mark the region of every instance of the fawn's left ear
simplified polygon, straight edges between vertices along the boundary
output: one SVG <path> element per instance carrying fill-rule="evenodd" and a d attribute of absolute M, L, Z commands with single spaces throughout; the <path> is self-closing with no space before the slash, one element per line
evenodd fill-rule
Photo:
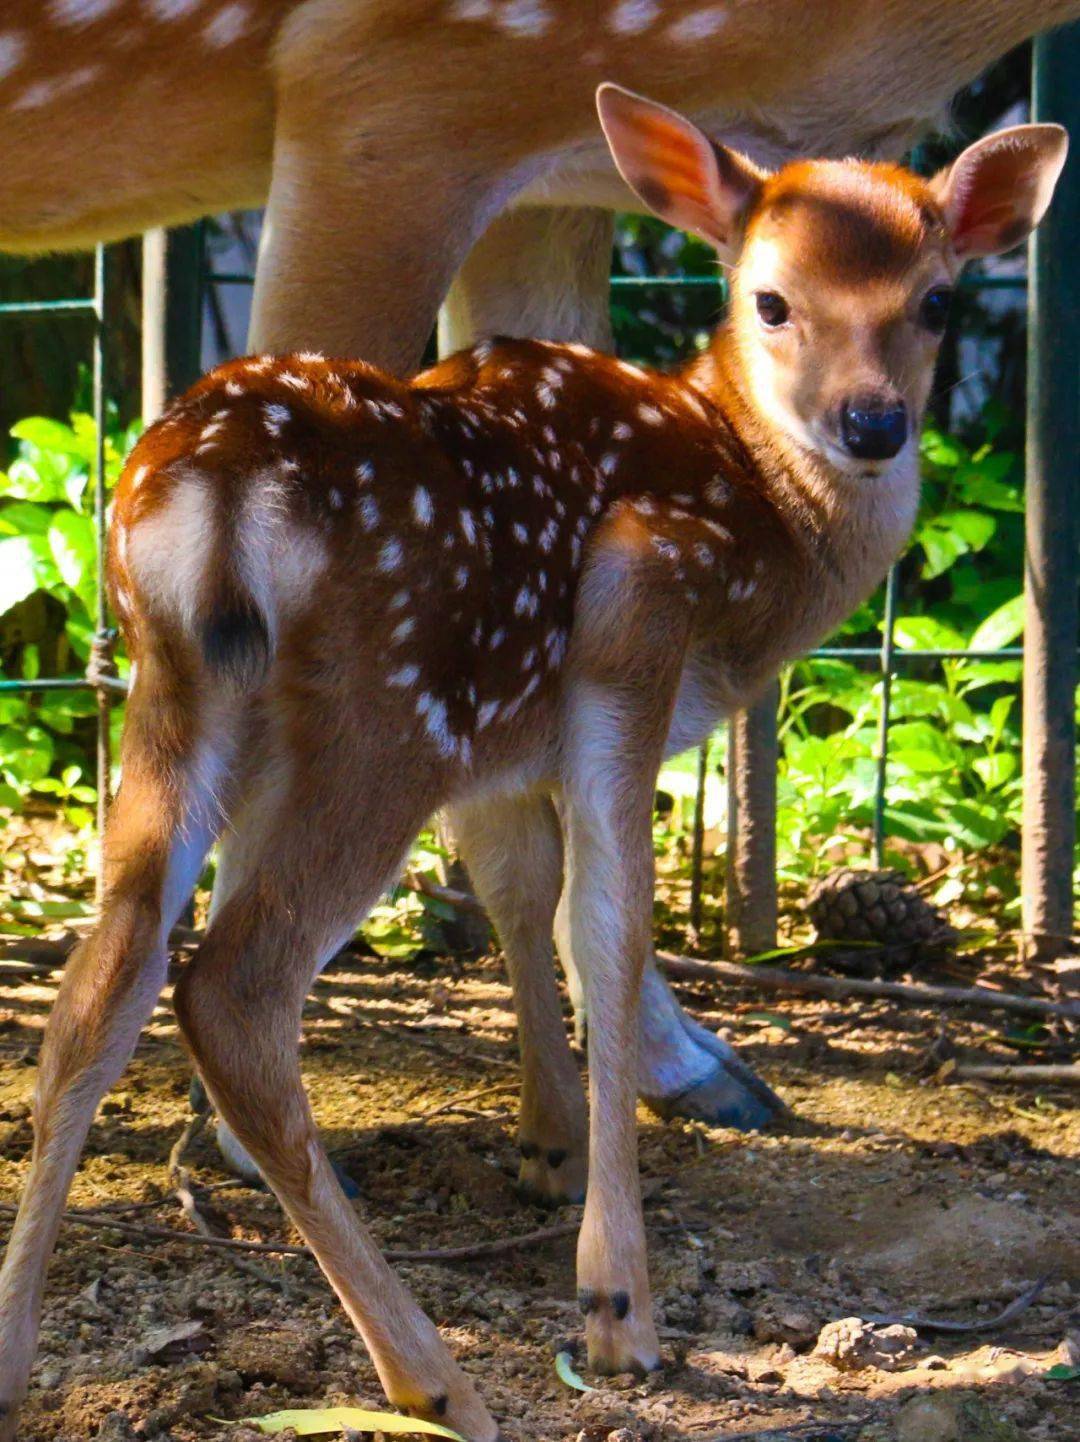
<path fill-rule="evenodd" d="M 1017 246 L 1039 224 L 1049 205 L 1068 150 L 1068 134 L 1061 126 L 1050 124 L 1031 124 L 1004 129 L 975 142 L 929 183 L 943 209 L 955 251 L 962 260 L 999 253 Z"/>
<path fill-rule="evenodd" d="M 744 157 L 709 140 L 696 126 L 675 112 L 613 84 L 601 84 L 596 99 L 600 121 L 616 165 L 628 185 L 651 211 L 673 226 L 693 232 L 714 246 L 724 260 L 735 260 L 746 216 L 760 192 L 765 174 Z"/>

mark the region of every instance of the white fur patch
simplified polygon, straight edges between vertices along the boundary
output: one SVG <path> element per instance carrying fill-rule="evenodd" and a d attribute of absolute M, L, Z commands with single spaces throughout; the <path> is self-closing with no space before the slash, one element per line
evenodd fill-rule
<path fill-rule="evenodd" d="M 679 43 L 686 43 L 706 39 L 715 34 L 728 22 L 728 8 L 723 5 L 711 5 L 684 16 L 670 25 L 665 33 L 668 38 Z"/>
<path fill-rule="evenodd" d="M 494 17 L 495 23 L 502 29 L 513 35 L 526 37 L 542 35 L 549 29 L 553 18 L 546 4 L 541 0 L 505 0 Z"/>
<path fill-rule="evenodd" d="M 50 0 L 49 10 L 56 23 L 64 25 L 86 25 L 91 24 L 103 18 L 119 6 L 120 0 Z"/>
<path fill-rule="evenodd" d="M 14 72 L 22 62 L 26 52 L 27 44 L 24 36 L 16 31 L 7 31 L 0 34 L 0 80 Z"/>
<path fill-rule="evenodd" d="M 208 21 L 203 28 L 203 35 L 208 44 L 215 48 L 223 48 L 237 41 L 247 30 L 250 18 L 249 6 L 240 2 L 227 5 Z"/>
<path fill-rule="evenodd" d="M 624 35 L 637 35 L 648 29 L 657 19 L 660 13 L 660 6 L 657 0 L 618 0 L 611 12 L 608 23 L 609 27 L 614 33 Z"/>
<path fill-rule="evenodd" d="M 206 0 L 142 0 L 143 5 L 155 19 L 166 23 L 176 21 L 190 14 L 201 6 Z"/>
<path fill-rule="evenodd" d="M 193 477 L 175 486 L 163 507 L 128 528 L 127 562 L 129 574 L 153 606 L 178 619 L 187 632 L 195 631 L 199 603 L 205 591 L 206 568 L 215 530 L 214 505 L 207 487 L 199 478 Z"/>

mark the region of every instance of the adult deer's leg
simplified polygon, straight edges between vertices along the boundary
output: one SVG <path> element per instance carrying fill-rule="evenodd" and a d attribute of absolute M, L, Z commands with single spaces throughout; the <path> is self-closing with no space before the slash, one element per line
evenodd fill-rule
<path fill-rule="evenodd" d="M 397 26 L 392 41 L 380 32 L 380 7 L 359 7 L 346 19 L 340 0 L 308 0 L 282 28 L 275 54 L 276 114 L 272 177 L 259 259 L 250 338 L 253 349 L 311 349 L 358 357 L 401 373 L 417 367 L 452 277 L 487 224 L 531 175 L 523 156 L 532 142 L 496 125 L 477 127 L 474 116 L 477 84 L 475 62 L 448 54 L 434 64 L 426 25 Z"/>
<path fill-rule="evenodd" d="M 167 936 L 190 895 L 221 820 L 220 801 L 231 743 L 225 715 L 194 717 L 172 699 L 176 691 L 154 686 L 159 664 L 153 655 L 144 657 L 129 701 L 123 751 L 123 780 L 108 819 L 104 843 L 107 889 L 100 922 L 69 959 L 42 1044 L 33 1109 L 34 1145 L 31 1166 L 0 1276 L 0 1438 L 14 1436 L 15 1408 L 24 1396 L 35 1350 L 46 1267 L 56 1240 L 66 1196 L 98 1103 L 126 1065 L 165 980 Z"/>
<path fill-rule="evenodd" d="M 242 873 L 231 872 L 229 893 L 176 992 L 177 1015 L 214 1105 L 248 1152 L 309 1244 L 368 1347 L 390 1401 L 407 1412 L 449 1425 L 473 1442 L 494 1442 L 499 1432 L 467 1376 L 455 1364 L 437 1331 L 393 1273 L 346 1200 L 319 1139 L 300 1078 L 296 1041 L 303 1001 L 321 962 L 342 943 L 395 874 L 407 845 L 426 816 L 428 777 L 410 785 L 402 768 L 364 758 L 348 726 L 322 735 L 298 728 L 313 760 L 309 766 L 294 758 L 295 773 L 286 794 L 254 808 L 240 823 L 255 830 Z"/>
<path fill-rule="evenodd" d="M 496 217 L 472 250 L 453 283 L 439 320 L 440 351 L 447 354 L 489 334 L 530 335 L 610 347 L 609 282 L 613 220 L 610 211 L 521 205 Z M 764 1126 L 782 1110 L 782 1103 L 725 1042 L 687 1016 L 658 971 L 651 950 L 643 973 L 639 1060 L 639 1093 L 649 1106 L 664 1116 L 680 1115 L 747 1129 Z M 585 985 L 575 961 L 563 902 L 557 912 L 556 935 L 559 956 L 566 972 L 580 1040 L 585 1036 Z"/>
<path fill-rule="evenodd" d="M 581 1080 L 569 1048 L 554 971 L 552 923 L 563 880 L 562 839 L 552 803 L 546 795 L 496 799 L 451 810 L 448 818 L 478 894 L 495 924 L 506 958 L 514 994 L 520 1043 L 522 1078 L 519 1136 L 521 1155 L 520 1182 L 526 1195 L 553 1204 L 584 1198 L 588 1125 Z"/>
<path fill-rule="evenodd" d="M 611 345 L 609 290 L 613 228 L 612 212 L 588 208 L 523 206 L 507 210 L 494 219 L 472 249 L 455 277 L 439 317 L 439 350 L 444 356 L 473 343 L 476 339 L 495 334 L 580 342 L 606 349 Z"/>

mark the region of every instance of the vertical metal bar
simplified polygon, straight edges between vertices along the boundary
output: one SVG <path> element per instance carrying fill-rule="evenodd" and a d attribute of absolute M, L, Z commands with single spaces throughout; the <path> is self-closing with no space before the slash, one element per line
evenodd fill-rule
<path fill-rule="evenodd" d="M 149 423 L 160 414 L 169 398 L 184 391 L 201 374 L 201 329 L 204 261 L 204 227 L 200 224 L 166 231 L 161 229 L 145 233 L 143 242 L 142 353 L 142 409 L 144 422 Z"/>
<path fill-rule="evenodd" d="M 708 740 L 699 748 L 692 844 L 690 907 L 690 925 L 695 945 L 700 935 L 702 924 L 703 861 L 704 843 L 704 812 L 709 744 Z"/>
<path fill-rule="evenodd" d="M 729 724 L 728 771 L 728 845 L 726 887 L 726 944 L 730 955 L 753 954 L 775 946 L 777 915 L 776 857 L 776 783 L 778 759 L 778 728 L 779 682 L 775 682 L 754 706 L 733 716 Z"/>
<path fill-rule="evenodd" d="M 872 850 L 874 865 L 880 869 L 884 864 L 885 812 L 889 734 L 893 672 L 894 635 L 898 594 L 898 568 L 894 565 L 889 572 L 886 585 L 885 610 L 880 661 L 882 682 L 878 737 L 878 747 L 873 820 L 873 846 Z"/>
<path fill-rule="evenodd" d="M 106 356 L 108 303 L 106 251 L 104 245 L 97 245 L 94 255 L 94 326 L 92 360 L 93 414 L 95 426 L 95 443 L 93 489 L 96 545 L 95 596 L 95 623 L 98 636 L 103 636 L 108 627 L 108 610 L 105 579 L 107 528 L 106 493 L 106 411 L 107 385 Z M 96 692 L 97 722 L 96 769 L 97 791 L 97 825 L 99 845 L 103 836 L 110 795 L 111 778 L 110 697 L 103 687 Z M 103 858 L 99 855 L 95 886 L 96 897 L 100 902 L 103 892 Z"/>
<path fill-rule="evenodd" d="M 1065 951 L 1073 925 L 1072 867 L 1075 838 L 1076 748 L 1074 713 L 1077 666 L 1078 508 L 1080 504 L 1080 275 L 1076 262 L 1076 238 L 1080 231 L 1080 168 L 1075 157 L 1066 167 L 1049 215 L 1030 242 L 1023 720 L 1022 919 L 1024 953 L 1044 960 Z M 1080 25 L 1075 24 L 1035 41 L 1032 110 L 1036 119 L 1058 121 L 1080 134 Z"/>

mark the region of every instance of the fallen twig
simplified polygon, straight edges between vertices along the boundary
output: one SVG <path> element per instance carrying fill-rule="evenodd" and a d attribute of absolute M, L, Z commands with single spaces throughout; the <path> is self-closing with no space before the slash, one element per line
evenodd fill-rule
<path fill-rule="evenodd" d="M 264 1243 L 177 1230 L 170 1228 L 124 1222 L 109 1214 L 64 1211 L 62 1220 L 73 1225 L 99 1230 L 112 1230 L 126 1235 L 233 1251 L 311 1257 L 310 1249 L 303 1245 L 283 1243 Z M 537 1245 L 578 1233 L 579 1223 L 569 1222 L 508 1238 L 496 1239 L 446 1248 L 386 1250 L 383 1255 L 388 1262 L 449 1262 L 503 1254 L 524 1247 Z M 13 1204 L 0 1203 L 0 1213 L 12 1215 L 18 1210 Z"/>
<path fill-rule="evenodd" d="M 1080 1084 L 1080 1064 L 1034 1064 L 1030 1065 L 992 1064 L 969 1064 L 959 1063 L 949 1074 L 946 1080 L 961 1079 L 975 1079 L 1021 1083 L 1056 1082 L 1076 1085 Z"/>
<path fill-rule="evenodd" d="M 456 1096 L 437 1106 L 421 1113 L 422 1118 L 428 1119 L 438 1116 L 450 1111 L 467 1102 L 477 1100 L 487 1096 L 519 1089 L 519 1085 L 516 1081 L 496 1084 L 487 1086 Z"/>
<path fill-rule="evenodd" d="M 1049 1276 L 1043 1276 L 995 1316 L 971 1322 L 962 1322 L 949 1319 L 934 1319 L 912 1314 L 866 1314 L 864 1320 L 879 1325 L 905 1325 L 920 1331 L 930 1331 L 952 1334 L 965 1334 L 985 1332 L 1008 1324 L 1033 1304 L 1046 1286 Z"/>
<path fill-rule="evenodd" d="M 928 1006 L 945 1005 L 967 1005 L 1014 1012 L 1042 1017 L 1060 1017 L 1080 1021 L 1080 1002 L 1056 1002 L 978 987 L 959 987 L 824 976 L 781 968 L 742 964 L 719 960 L 706 962 L 657 952 L 667 976 L 681 980 L 731 982 L 771 990 L 815 994 L 835 999 L 851 996 L 871 996 Z"/>

